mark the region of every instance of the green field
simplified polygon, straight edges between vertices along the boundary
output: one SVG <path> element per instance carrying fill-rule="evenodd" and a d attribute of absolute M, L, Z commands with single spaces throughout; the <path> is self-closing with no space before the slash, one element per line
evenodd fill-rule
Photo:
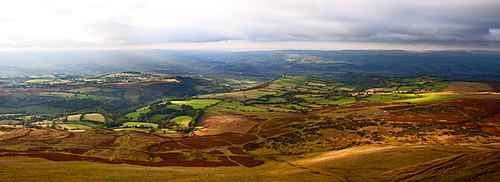
<path fill-rule="evenodd" d="M 68 121 L 80 121 L 81 115 L 83 114 L 77 114 L 75 115 L 68 115 L 67 118 Z"/>
<path fill-rule="evenodd" d="M 165 117 L 169 115 L 166 114 L 157 114 L 153 115 L 150 119 L 160 119 Z"/>
<path fill-rule="evenodd" d="M 116 89 L 108 88 L 103 88 L 95 87 L 89 86 L 91 87 L 83 87 L 72 89 L 66 90 L 66 92 L 77 93 L 85 93 L 85 94 L 87 93 L 101 91 L 107 92 L 111 92 L 116 91 Z"/>
<path fill-rule="evenodd" d="M 146 113 L 151 111 L 149 107 L 150 106 L 146 106 L 136 110 L 136 111 L 125 115 L 125 117 L 132 121 L 137 121 L 139 117 L 140 117 L 142 113 Z"/>
<path fill-rule="evenodd" d="M 64 109 L 60 108 L 53 107 L 40 105 L 31 105 L 33 106 L 29 106 L 18 108 L 12 108 L 0 107 L 0 114 L 20 113 L 24 113 L 28 111 L 35 111 L 38 113 L 50 114 L 64 112 Z"/>
<path fill-rule="evenodd" d="M 39 117 L 43 115 L 48 115 L 46 114 L 39 114 L 35 115 L 30 115 L 22 117 L 19 117 L 15 119 L 26 120 L 31 120 L 31 119 Z"/>
<path fill-rule="evenodd" d="M 80 99 L 86 99 L 90 98 L 96 100 L 109 98 L 110 97 L 100 96 L 91 95 L 79 94 L 75 94 L 75 97 L 73 98 Z"/>
<path fill-rule="evenodd" d="M 331 102 L 331 104 L 342 105 L 350 104 L 355 102 L 357 101 L 353 98 L 344 98 Z"/>
<path fill-rule="evenodd" d="M 450 82 L 432 82 L 434 83 L 429 83 L 424 85 L 424 88 L 430 88 L 439 89 L 443 89 L 447 87 L 452 83 Z"/>
<path fill-rule="evenodd" d="M 296 76 L 286 75 L 286 76 L 272 82 L 272 84 L 289 85 L 303 85 L 304 83 L 308 78 L 309 77 L 301 76 Z"/>
<path fill-rule="evenodd" d="M 198 96 L 196 97 L 201 98 L 205 98 L 226 100 L 243 101 L 253 99 L 257 99 L 263 96 L 261 95 L 263 94 L 250 94 L 243 91 L 238 91 L 240 92 L 230 92 L 226 93 L 214 94 Z"/>
<path fill-rule="evenodd" d="M 177 123 L 177 125 L 181 127 L 185 127 L 189 126 L 189 124 L 192 120 L 193 118 L 190 116 L 179 116 L 172 119 L 172 121 L 176 123 Z"/>
<path fill-rule="evenodd" d="M 268 110 L 266 109 L 253 106 L 244 106 L 243 103 L 239 102 L 227 101 L 223 101 L 217 106 L 221 107 L 234 110 L 252 112 L 267 112 Z"/>
<path fill-rule="evenodd" d="M 203 108 L 217 103 L 221 101 L 220 100 L 212 99 L 191 99 L 193 100 L 177 101 L 171 101 L 171 103 L 178 105 L 188 105 L 194 108 L 195 109 L 201 109 Z"/>
<path fill-rule="evenodd" d="M 15 108 L 12 108 L 0 107 L 0 113 L 5 114 L 12 113 L 14 113 L 19 110 Z"/>
<path fill-rule="evenodd" d="M 125 93 L 125 94 L 124 98 L 127 99 L 131 100 L 135 102 L 137 102 L 139 98 L 140 93 L 138 91 L 132 90 L 127 90 Z"/>
<path fill-rule="evenodd" d="M 105 122 L 105 118 L 102 114 L 98 113 L 89 113 L 91 114 L 86 114 L 84 115 L 82 120 L 95 121 L 101 122 L 103 123 Z"/>
<path fill-rule="evenodd" d="M 289 105 L 285 105 L 281 106 L 281 107 L 289 109 L 297 109 L 299 110 L 304 109 L 308 109 L 310 108 L 306 107 L 296 104 L 287 104 Z"/>
<path fill-rule="evenodd" d="M 79 121 L 78 124 L 85 125 L 91 127 L 100 127 L 103 125 L 92 123 L 94 122 L 83 121 Z"/>
<path fill-rule="evenodd" d="M 157 128 L 158 126 L 158 124 L 151 123 L 139 122 L 126 122 L 121 126 L 129 126 L 144 125 L 148 125 L 154 127 L 152 128 Z"/>
<path fill-rule="evenodd" d="M 446 96 L 444 96 L 440 94 L 435 93 L 417 94 L 410 94 L 395 93 L 391 94 L 379 94 L 375 95 L 365 98 L 367 100 L 374 102 L 389 103 L 400 102 L 421 103 L 432 102 L 449 100 L 450 98 Z"/>
<path fill-rule="evenodd" d="M 69 98 L 74 97 L 74 94 L 70 93 L 58 92 L 42 92 L 37 95 L 48 97 L 52 97 Z"/>

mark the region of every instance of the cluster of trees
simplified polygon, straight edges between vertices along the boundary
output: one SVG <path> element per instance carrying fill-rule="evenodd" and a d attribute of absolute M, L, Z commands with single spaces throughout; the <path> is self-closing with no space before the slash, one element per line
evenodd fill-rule
<path fill-rule="evenodd" d="M 172 119 L 178 116 L 182 116 L 185 115 L 193 117 L 196 117 L 199 113 L 203 111 L 202 109 L 195 109 L 191 106 L 187 105 L 181 105 L 179 108 L 175 107 L 170 107 L 168 106 L 173 105 L 169 102 L 165 102 L 167 103 L 152 104 L 150 107 L 151 111 L 142 115 L 139 119 L 144 120 L 145 120 L 152 117 L 158 114 L 165 115 L 167 115 L 161 119 L 166 120 Z"/>
<path fill-rule="evenodd" d="M 100 100 L 96 100 L 89 98 L 83 99 L 44 99 L 42 104 L 49 106 L 61 108 L 70 109 L 76 111 L 86 109 L 105 111 L 107 112 L 116 113 L 120 112 L 122 110 L 126 109 L 135 105 L 133 102 L 125 99 L 112 99 Z"/>
<path fill-rule="evenodd" d="M 178 83 L 173 84 L 170 88 L 163 92 L 163 95 L 168 97 L 169 96 L 179 97 L 190 96 L 201 94 L 205 94 L 209 92 L 207 92 L 202 90 L 196 89 L 196 86 L 207 85 L 204 81 L 197 79 L 189 77 L 183 77 L 177 76 L 179 77 L 175 77 L 175 79 L 180 82 Z"/>
<path fill-rule="evenodd" d="M 200 117 L 203 115 L 204 111 L 203 109 L 194 109 L 192 106 L 186 105 L 177 106 L 169 102 L 164 103 L 157 103 L 150 105 L 150 111 L 140 116 L 139 119 L 140 120 L 146 121 L 158 124 L 162 127 L 167 128 L 171 128 L 178 125 L 175 122 L 171 121 L 174 118 L 180 116 L 189 116 L 193 118 L 185 130 L 189 130 L 198 124 Z M 158 114 L 164 117 L 157 119 L 150 119 Z M 185 131 L 188 132 L 190 131 Z"/>

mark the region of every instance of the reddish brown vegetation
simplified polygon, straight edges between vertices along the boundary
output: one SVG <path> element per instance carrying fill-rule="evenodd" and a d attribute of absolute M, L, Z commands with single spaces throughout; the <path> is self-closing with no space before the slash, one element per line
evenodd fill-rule
<path fill-rule="evenodd" d="M 43 129 L 36 130 L 30 129 L 4 129 L 10 131 L 1 135 L 0 140 L 2 146 L 19 146 L 14 150 L 0 150 L 0 156 L 17 156 L 38 157 L 56 161 L 86 161 L 117 164 L 122 163 L 150 166 L 191 166 L 204 167 L 227 166 L 237 166 L 240 164 L 249 167 L 262 164 L 262 162 L 254 159 L 254 156 L 248 155 L 239 147 L 228 147 L 232 154 L 228 155 L 220 151 L 219 147 L 225 147 L 243 144 L 259 139 L 255 136 L 233 133 L 226 133 L 217 135 L 175 139 L 157 135 L 152 135 L 140 132 L 132 132 L 105 130 L 94 130 L 78 133 L 72 133 L 67 131 Z M 126 149 L 127 146 L 133 147 L 133 149 Z M 227 157 L 235 157 L 236 160 L 230 159 Z M 78 147 L 66 147 L 67 145 L 76 146 Z"/>
<path fill-rule="evenodd" d="M 339 107 L 339 109 L 357 108 L 361 108 L 374 107 L 386 106 L 390 104 L 383 103 L 373 102 L 357 102 L 353 104 L 352 105 Z"/>
<path fill-rule="evenodd" d="M 193 148 L 199 149 L 212 148 L 216 148 L 220 146 L 230 146 L 231 144 L 225 141 L 214 139 L 202 137 L 198 138 L 188 139 L 181 140 L 181 144 L 192 147 Z"/>
<path fill-rule="evenodd" d="M 255 136 L 251 135 L 247 135 L 232 133 L 227 133 L 223 134 L 216 135 L 212 136 L 215 137 L 220 140 L 223 140 L 236 145 L 246 143 L 252 141 L 259 139 Z"/>
<path fill-rule="evenodd" d="M 245 155 L 246 153 L 239 147 L 229 147 L 228 150 L 232 152 L 230 153 L 241 155 Z"/>
<path fill-rule="evenodd" d="M 292 130 L 286 130 L 278 129 L 274 129 L 272 130 L 264 131 L 259 133 L 259 136 L 264 137 L 274 136 L 277 135 L 291 131 L 294 131 Z"/>
<path fill-rule="evenodd" d="M 382 117 L 390 121 L 401 122 L 408 122 L 431 123 L 445 125 L 450 125 L 472 127 L 480 127 L 485 132 L 493 134 L 500 134 L 500 130 L 496 127 L 500 122 L 500 100 L 472 99 L 461 99 L 459 100 L 436 103 L 421 104 L 422 107 L 416 107 L 411 109 L 389 113 L 389 114 Z"/>

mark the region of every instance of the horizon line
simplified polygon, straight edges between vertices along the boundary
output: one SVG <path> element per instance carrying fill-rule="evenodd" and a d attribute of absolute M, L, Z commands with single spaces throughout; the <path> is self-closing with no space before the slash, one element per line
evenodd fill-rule
<path fill-rule="evenodd" d="M 96 51 L 119 50 L 189 50 L 212 51 L 242 52 L 253 51 L 267 51 L 290 50 L 316 50 L 323 51 L 346 50 L 391 50 L 414 51 L 471 51 L 475 50 L 494 51 L 500 51 L 500 47 L 482 46 L 452 45 L 448 45 L 421 43 L 412 44 L 406 43 L 390 43 L 368 42 L 324 42 L 302 41 L 257 42 L 243 41 L 220 41 L 218 42 L 186 43 L 145 44 L 109 46 L 86 46 L 64 47 L 0 47 L 0 52 L 31 52 L 54 51 Z"/>

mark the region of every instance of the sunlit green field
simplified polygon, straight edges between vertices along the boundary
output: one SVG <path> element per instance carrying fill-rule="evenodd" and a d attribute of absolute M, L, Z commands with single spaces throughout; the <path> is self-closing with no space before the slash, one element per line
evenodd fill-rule
<path fill-rule="evenodd" d="M 183 127 L 187 127 L 192 120 L 193 118 L 190 116 L 179 116 L 171 120 L 176 123 L 177 123 L 178 126 Z"/>
<path fill-rule="evenodd" d="M 331 102 L 333 104 L 339 105 L 343 105 L 350 104 L 355 102 L 357 101 L 353 98 L 344 98 Z"/>
<path fill-rule="evenodd" d="M 215 104 L 218 102 L 220 102 L 220 100 L 212 99 L 191 99 L 193 100 L 177 101 L 171 101 L 171 103 L 179 105 L 188 105 L 194 108 L 195 109 L 201 109 L 208 106 Z"/>
<path fill-rule="evenodd" d="M 365 98 L 367 100 L 375 102 L 386 103 L 402 102 L 421 103 L 443 101 L 451 99 L 450 97 L 444 96 L 440 94 L 435 93 L 415 94 L 394 93 L 392 94 L 378 94 Z"/>
<path fill-rule="evenodd" d="M 122 124 L 124 125 L 122 126 L 129 126 L 144 125 L 148 125 L 154 127 L 152 128 L 157 128 L 158 126 L 158 124 L 151 123 L 139 122 L 126 122 Z"/>
<path fill-rule="evenodd" d="M 281 78 L 278 80 L 272 82 L 272 84 L 290 84 L 295 85 L 304 84 L 304 83 L 308 78 L 309 77 L 301 76 L 294 76 L 288 75 L 285 77 Z"/>
<path fill-rule="evenodd" d="M 281 106 L 281 107 L 289 109 L 308 109 L 308 107 L 306 107 L 296 104 L 289 104 L 285 105 Z"/>
<path fill-rule="evenodd" d="M 68 121 L 80 121 L 81 115 L 83 114 L 77 114 L 75 115 L 68 115 L 67 118 Z"/>
<path fill-rule="evenodd" d="M 268 110 L 266 109 L 253 106 L 244 106 L 243 103 L 239 102 L 231 101 L 223 101 L 217 106 L 229 109 L 241 111 L 256 112 L 267 112 Z"/>
<path fill-rule="evenodd" d="M 96 113 L 92 113 L 90 114 L 86 114 L 84 115 L 82 120 L 96 121 L 104 123 L 105 122 L 105 118 L 102 114 Z"/>
<path fill-rule="evenodd" d="M 79 121 L 78 124 L 87 125 L 85 126 L 94 127 L 99 127 L 103 125 L 92 123 L 93 122 L 83 121 Z"/>
<path fill-rule="evenodd" d="M 146 106 L 136 110 L 136 111 L 125 115 L 125 117 L 132 121 L 137 121 L 138 119 L 141 115 L 141 113 L 146 113 L 151 111 L 149 107 L 150 106 Z"/>

